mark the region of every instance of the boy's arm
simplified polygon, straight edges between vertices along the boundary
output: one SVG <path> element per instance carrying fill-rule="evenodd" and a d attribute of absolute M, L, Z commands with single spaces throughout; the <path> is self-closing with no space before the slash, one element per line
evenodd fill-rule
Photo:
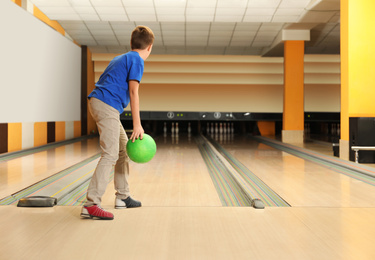
<path fill-rule="evenodd" d="M 139 82 L 134 80 L 129 80 L 129 84 L 130 104 L 132 113 L 133 125 L 133 132 L 130 138 L 133 141 L 139 137 L 141 138 L 139 139 L 143 139 L 143 135 L 144 131 L 142 126 L 141 123 L 139 105 L 139 97 L 138 92 L 139 86 Z"/>

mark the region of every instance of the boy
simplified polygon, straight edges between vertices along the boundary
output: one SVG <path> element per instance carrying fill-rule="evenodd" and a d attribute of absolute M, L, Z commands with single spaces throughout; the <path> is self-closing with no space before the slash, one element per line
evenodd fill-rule
<path fill-rule="evenodd" d="M 100 136 L 100 144 L 102 152 L 101 157 L 91 180 L 87 192 L 87 201 L 82 209 L 81 216 L 86 218 L 113 219 L 115 215 L 106 211 L 100 207 L 101 199 L 106 189 L 111 171 L 114 165 L 114 181 L 116 192 L 115 209 L 124 208 L 141 207 L 141 202 L 132 199 L 129 195 L 129 186 L 127 181 L 129 173 L 129 158 L 126 152 L 126 144 L 128 139 L 120 120 L 120 115 L 126 106 L 130 103 L 133 120 L 133 132 L 130 138 L 133 141 L 140 137 L 142 140 L 144 131 L 142 127 L 140 118 L 138 88 L 143 74 L 144 62 L 147 59 L 151 52 L 154 40 L 154 35 L 150 28 L 143 26 L 137 26 L 133 31 L 131 35 L 131 47 L 132 51 L 114 58 L 103 73 L 96 84 L 96 88 L 88 95 L 90 112 L 96 122 Z"/>

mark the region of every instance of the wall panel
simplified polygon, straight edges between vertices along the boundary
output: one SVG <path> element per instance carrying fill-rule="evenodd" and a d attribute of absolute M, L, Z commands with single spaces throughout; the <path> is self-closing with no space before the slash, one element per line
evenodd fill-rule
<path fill-rule="evenodd" d="M 150 111 L 219 111 L 242 112 L 246 111 L 253 112 L 283 112 L 283 89 L 284 79 L 283 58 L 265 58 L 257 56 L 221 56 L 213 55 L 209 56 L 179 55 L 151 55 L 145 63 L 145 71 L 140 87 L 141 110 Z M 312 112 L 340 112 L 340 55 L 305 55 L 304 59 L 305 111 Z M 108 64 L 117 55 L 113 54 L 93 54 L 95 77 L 96 82 Z"/>
<path fill-rule="evenodd" d="M 248 111 L 253 112 L 282 112 L 282 100 L 283 90 L 282 86 L 276 85 L 232 85 L 222 84 L 218 85 L 196 84 L 181 84 L 177 85 L 169 84 L 141 84 L 140 89 L 140 109 L 146 111 L 203 111 L 210 112 L 219 111 L 242 112 Z"/>
<path fill-rule="evenodd" d="M 10 123 L 60 121 L 72 121 L 80 119 L 80 101 L 79 97 L 80 83 L 80 62 L 81 54 L 78 46 L 26 11 L 10 1 L 0 1 L 0 29 L 1 33 L 0 64 L 2 79 L 0 101 L 0 110 L 8 113 L 0 113 L 0 122 Z"/>

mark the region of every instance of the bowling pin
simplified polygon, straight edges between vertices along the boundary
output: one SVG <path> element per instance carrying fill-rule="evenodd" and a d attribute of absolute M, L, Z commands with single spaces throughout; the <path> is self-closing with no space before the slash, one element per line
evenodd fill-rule
<path fill-rule="evenodd" d="M 210 126 L 208 122 L 206 127 L 207 135 L 209 135 L 210 131 L 209 127 L 210 129 Z"/>
<path fill-rule="evenodd" d="M 171 136 L 172 144 L 176 143 L 175 142 L 175 126 L 174 122 L 172 123 L 171 132 L 172 133 Z"/>
<path fill-rule="evenodd" d="M 179 144 L 179 124 L 180 123 L 176 122 L 175 131 L 175 144 Z"/>
<path fill-rule="evenodd" d="M 215 123 L 215 135 L 219 134 L 218 133 L 218 123 Z"/>
<path fill-rule="evenodd" d="M 191 135 L 191 124 L 189 121 L 188 126 L 188 135 Z"/>
<path fill-rule="evenodd" d="M 165 121 L 164 123 L 163 132 L 165 133 L 163 134 L 164 140 L 164 144 L 168 143 L 167 142 L 167 125 Z"/>
<path fill-rule="evenodd" d="M 167 129 L 166 122 L 164 122 L 163 133 L 164 131 L 164 136 L 168 135 L 167 134 Z"/>
<path fill-rule="evenodd" d="M 219 132 L 221 136 L 223 133 L 223 126 L 221 122 L 219 125 Z"/>

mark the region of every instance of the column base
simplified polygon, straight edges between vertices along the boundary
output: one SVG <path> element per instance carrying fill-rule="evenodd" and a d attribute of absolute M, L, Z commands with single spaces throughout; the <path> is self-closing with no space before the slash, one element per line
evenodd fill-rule
<path fill-rule="evenodd" d="M 349 141 L 344 140 L 340 139 L 339 143 L 340 147 L 339 145 L 340 153 L 340 159 L 347 160 L 349 160 Z"/>
<path fill-rule="evenodd" d="M 282 142 L 286 143 L 295 144 L 302 144 L 304 141 L 304 130 L 282 130 Z"/>

